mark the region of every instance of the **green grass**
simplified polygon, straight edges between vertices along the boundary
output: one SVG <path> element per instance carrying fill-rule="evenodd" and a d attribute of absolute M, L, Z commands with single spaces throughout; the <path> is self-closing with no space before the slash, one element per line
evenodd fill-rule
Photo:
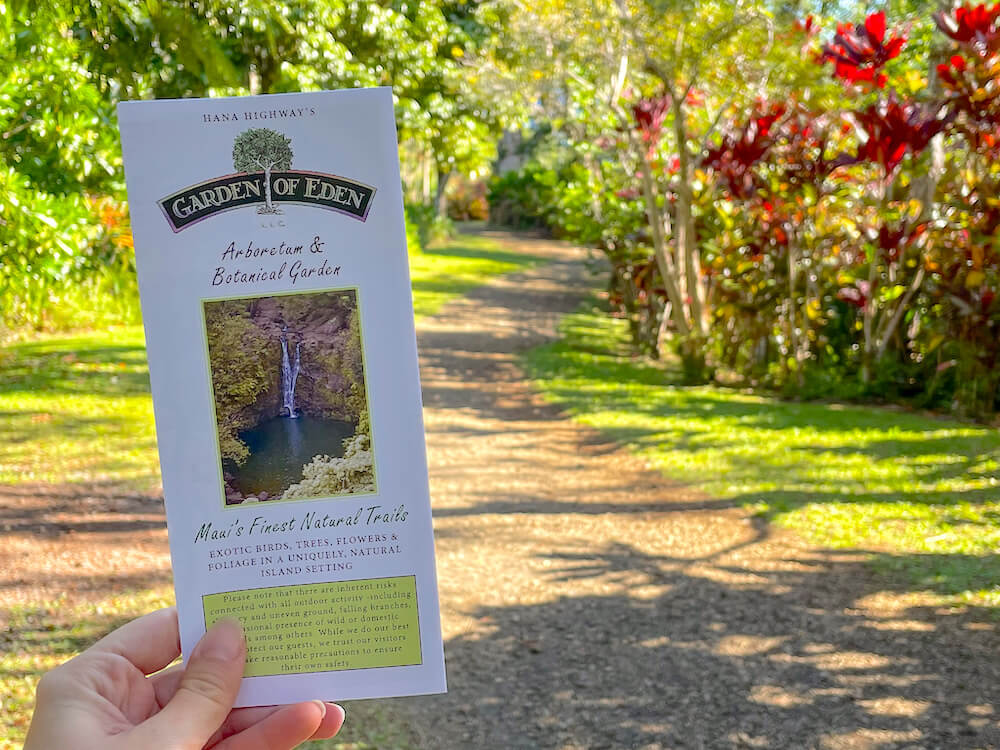
<path fill-rule="evenodd" d="M 56 336 L 8 345 L 0 350 L 0 485 L 29 482 L 112 482 L 143 490 L 153 489 L 160 483 L 143 335 L 141 326 L 94 331 L 72 336 Z"/>
<path fill-rule="evenodd" d="M 0 750 L 11 750 L 22 745 L 29 724 L 37 681 L 45 672 L 66 661 L 111 630 L 138 616 L 173 603 L 173 591 L 167 587 L 116 596 L 97 603 L 68 606 L 64 599 L 4 609 L 7 620 L 4 630 L 0 631 L 0 726 L 5 730 L 0 739 Z"/>
<path fill-rule="evenodd" d="M 525 269 L 540 262 L 540 258 L 502 250 L 492 241 L 486 238 L 470 236 L 459 236 L 453 241 L 424 250 L 410 253 L 410 264 L 415 314 L 418 319 L 435 314 L 448 301 L 472 290 L 493 276 Z"/>
<path fill-rule="evenodd" d="M 626 325 L 596 308 L 565 317 L 560 342 L 528 352 L 523 363 L 549 399 L 564 406 L 573 416 L 625 445 L 669 477 L 697 486 L 707 494 L 706 506 L 746 505 L 770 521 L 796 529 L 817 545 L 872 550 L 872 564 L 916 589 L 933 591 L 953 600 L 1000 607 L 1000 433 L 994 429 L 894 410 L 843 405 L 797 403 L 716 387 L 679 387 L 677 374 L 659 363 L 629 355 Z"/>
<path fill-rule="evenodd" d="M 159 488 L 160 478 L 142 327 L 132 326 L 34 338 L 0 347 L 0 484 L 102 482 L 146 492 Z M 64 601 L 34 603 L 30 606 L 0 610 L 7 621 L 0 638 L 0 750 L 19 747 L 28 727 L 38 678 L 125 621 L 172 602 L 172 589 L 134 591 L 96 604 L 73 605 Z M 410 256 L 414 304 L 418 318 L 434 314 L 451 299 L 489 281 L 490 277 L 528 267 L 540 259 L 504 251 L 491 241 L 473 237 L 461 238 Z M 387 701 L 366 701 L 347 704 L 348 721 L 336 741 L 311 743 L 306 747 L 343 750 L 390 750 L 415 746 L 411 737 Z"/>

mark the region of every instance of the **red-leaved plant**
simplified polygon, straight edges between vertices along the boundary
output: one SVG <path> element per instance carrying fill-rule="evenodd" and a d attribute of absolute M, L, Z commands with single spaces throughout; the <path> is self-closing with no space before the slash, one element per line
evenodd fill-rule
<path fill-rule="evenodd" d="M 664 124 L 670 107 L 671 101 L 669 95 L 641 99 L 632 108 L 632 113 L 640 136 L 643 142 L 647 147 L 650 157 L 655 150 L 661 138 Z"/>
<path fill-rule="evenodd" d="M 756 191 L 753 167 L 767 155 L 774 142 L 772 130 L 775 124 L 786 112 L 785 104 L 758 102 L 757 109 L 744 124 L 731 128 L 723 137 L 718 146 L 709 149 L 703 158 L 702 165 L 714 171 L 733 196 L 743 198 L 751 196 Z"/>
<path fill-rule="evenodd" d="M 1000 2 L 990 8 L 983 4 L 973 6 L 966 3 L 957 7 L 950 13 L 940 11 L 934 14 L 934 20 L 940 30 L 955 42 L 977 48 L 982 54 L 986 51 L 995 49 L 1000 36 L 997 23 L 1000 18 Z"/>
<path fill-rule="evenodd" d="M 835 77 L 850 83 L 871 85 L 878 88 L 884 88 L 888 77 L 883 71 L 884 66 L 891 60 L 898 57 L 907 40 L 904 34 L 895 33 L 886 41 L 886 17 L 883 11 L 868 16 L 863 24 L 841 24 L 832 42 L 823 47 L 822 59 L 833 61 Z"/>
<path fill-rule="evenodd" d="M 928 146 L 932 138 L 943 130 L 947 122 L 939 108 L 927 108 L 914 102 L 902 102 L 892 93 L 888 98 L 880 101 L 860 112 L 849 113 L 849 117 L 856 123 L 864 138 L 855 156 L 843 157 L 840 164 L 852 164 L 866 162 L 880 166 L 887 181 L 893 178 L 906 153 L 919 154 Z"/>

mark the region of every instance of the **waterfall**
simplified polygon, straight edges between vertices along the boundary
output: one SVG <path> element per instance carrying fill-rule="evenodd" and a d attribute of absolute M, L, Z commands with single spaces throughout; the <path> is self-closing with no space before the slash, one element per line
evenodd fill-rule
<path fill-rule="evenodd" d="M 300 343 L 296 344 L 294 355 L 294 363 L 290 363 L 286 338 L 282 336 L 280 340 L 282 349 L 282 361 L 281 365 L 283 409 L 287 409 L 289 417 L 293 418 L 297 416 L 294 403 L 296 381 L 300 370 Z"/>

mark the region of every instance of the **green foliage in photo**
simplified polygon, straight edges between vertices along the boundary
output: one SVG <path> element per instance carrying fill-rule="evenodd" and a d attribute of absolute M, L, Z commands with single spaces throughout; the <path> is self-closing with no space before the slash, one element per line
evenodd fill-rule
<path fill-rule="evenodd" d="M 355 291 L 319 292 L 206 302 L 204 306 L 209 359 L 222 458 L 240 466 L 248 456 L 247 447 L 239 437 L 240 433 L 282 413 L 281 388 L 281 345 L 286 340 L 291 357 L 299 350 L 301 368 L 296 388 L 296 411 L 313 416 L 357 423 L 367 408 L 360 324 Z"/>
<path fill-rule="evenodd" d="M 282 495 L 281 500 L 303 499 L 375 492 L 374 459 L 368 434 L 359 432 L 344 441 L 344 453 L 342 457 L 332 457 L 325 455 L 318 455 L 310 463 L 303 467 L 303 480 L 289 487 Z"/>
<path fill-rule="evenodd" d="M 271 388 L 278 361 L 275 346 L 251 320 L 250 305 L 245 299 L 205 303 L 205 323 L 220 449 L 223 458 L 241 464 L 248 455 L 248 449 L 238 436 L 239 432 L 253 426 L 257 423 L 256 405 L 261 396 Z"/>

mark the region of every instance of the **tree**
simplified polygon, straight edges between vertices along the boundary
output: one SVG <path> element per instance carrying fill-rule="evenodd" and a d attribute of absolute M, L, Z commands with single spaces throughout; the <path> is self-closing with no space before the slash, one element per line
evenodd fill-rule
<path fill-rule="evenodd" d="M 96 283 L 109 280 L 111 267 L 118 268 L 117 247 L 103 242 L 104 220 L 96 196 L 120 193 L 120 157 L 111 104 L 104 98 L 87 70 L 88 56 L 86 45 L 72 32 L 73 16 L 63 8 L 14 2 L 0 12 L 0 300 L 0 323 L 13 326 L 40 325 L 52 317 L 55 299 L 79 299 L 89 302 Z"/>
<path fill-rule="evenodd" d="M 235 138 L 233 148 L 234 167 L 241 172 L 264 171 L 265 206 L 258 208 L 259 214 L 282 214 L 281 209 L 274 206 L 272 202 L 270 180 L 272 169 L 285 170 L 290 169 L 293 156 L 289 138 L 278 132 L 267 128 L 253 128 L 245 131 Z"/>

